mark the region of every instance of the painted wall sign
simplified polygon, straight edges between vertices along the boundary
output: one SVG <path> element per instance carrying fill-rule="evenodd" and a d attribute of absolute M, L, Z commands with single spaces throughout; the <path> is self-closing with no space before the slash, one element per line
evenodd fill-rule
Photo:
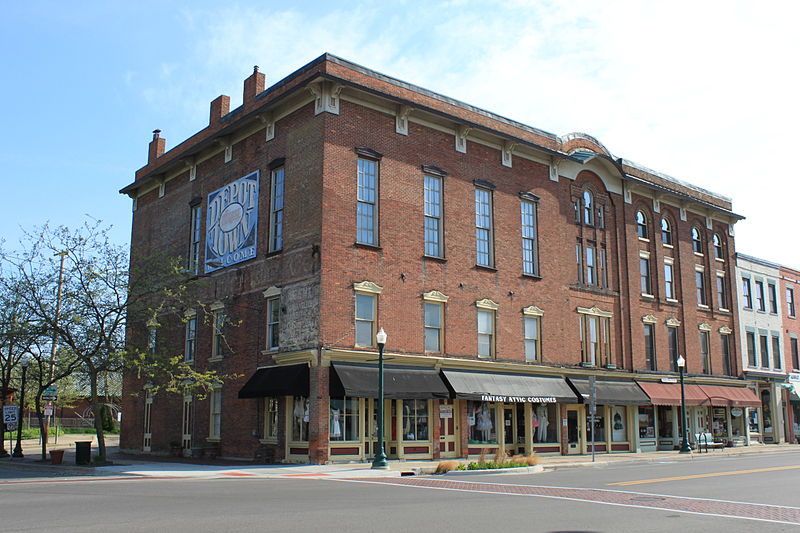
<path fill-rule="evenodd" d="M 205 273 L 212 272 L 256 257 L 259 183 L 259 171 L 255 171 L 209 194 L 208 199 L 205 250 Z"/>

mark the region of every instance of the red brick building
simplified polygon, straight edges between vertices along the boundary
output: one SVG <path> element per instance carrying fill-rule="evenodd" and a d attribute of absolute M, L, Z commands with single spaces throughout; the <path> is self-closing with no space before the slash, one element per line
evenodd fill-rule
<path fill-rule="evenodd" d="M 710 431 L 714 417 L 715 438 L 733 440 L 738 434 L 730 410 L 758 401 L 742 384 L 737 331 L 733 225 L 739 220 L 728 199 L 616 157 L 597 140 L 585 134 L 553 135 L 325 54 L 267 89 L 258 69 L 245 81 L 243 105 L 231 111 L 227 95 L 212 101 L 209 126 L 169 151 L 157 130 L 150 145 L 148 162 L 122 192 L 134 198 L 132 261 L 157 249 L 185 258 L 189 270 L 209 280 L 203 309 L 187 310 L 187 324 L 131 325 L 130 341 L 170 346 L 196 365 L 243 377 L 227 382 L 205 400 L 142 393 L 145 383 L 126 375 L 122 449 L 161 453 L 177 440 L 186 451 L 212 442 L 223 456 L 311 462 L 369 459 L 375 450 L 377 332 L 381 327 L 388 333 L 385 413 L 388 457 L 401 459 L 459 457 L 500 449 L 510 452 L 585 453 L 590 450 L 589 377 L 596 377 L 595 450 L 603 453 L 675 447 L 679 441 L 677 361 L 680 354 L 687 361 L 687 402 L 698 409 L 689 433 Z"/>
<path fill-rule="evenodd" d="M 784 393 L 784 403 L 787 407 L 786 416 L 787 442 L 800 442 L 800 350 L 798 346 L 800 335 L 800 320 L 797 313 L 798 312 L 796 299 L 800 294 L 800 271 L 782 266 L 780 270 L 780 291 L 784 299 L 782 322 L 784 332 L 784 360 L 790 379 L 787 389 Z"/>

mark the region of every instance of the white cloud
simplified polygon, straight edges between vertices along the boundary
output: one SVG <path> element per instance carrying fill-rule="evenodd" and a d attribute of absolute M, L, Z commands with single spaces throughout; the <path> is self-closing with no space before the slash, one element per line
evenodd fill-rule
<path fill-rule="evenodd" d="M 580 130 L 597 137 L 615 154 L 733 198 L 735 210 L 749 218 L 737 227 L 738 248 L 744 252 L 800 267 L 800 251 L 785 246 L 785 237 L 773 227 L 793 227 L 794 194 L 793 167 L 782 164 L 800 116 L 795 100 L 798 89 L 793 66 L 800 53 L 794 22 L 800 14 L 800 3 L 781 1 L 772 3 L 608 0 L 600 4 L 586 0 L 567 2 L 524 0 L 477 2 L 461 0 L 437 4 L 412 1 L 384 5 L 367 3 L 331 8 L 317 4 L 288 9 L 257 5 L 227 7 L 184 15 L 185 30 L 194 39 L 192 59 L 167 71 L 157 87 L 144 92 L 167 108 L 177 106 L 190 118 L 177 121 L 179 130 L 187 135 L 205 125 L 209 101 L 222 92 L 231 95 L 233 106 L 240 102 L 242 81 L 257 63 L 271 84 L 326 51 L 379 71 L 557 134 Z"/>

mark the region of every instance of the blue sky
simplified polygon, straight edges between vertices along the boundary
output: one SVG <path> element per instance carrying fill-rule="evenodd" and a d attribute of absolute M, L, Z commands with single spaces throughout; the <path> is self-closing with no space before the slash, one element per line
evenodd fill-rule
<path fill-rule="evenodd" d="M 162 128 L 168 150 L 207 124 L 209 102 L 221 93 L 231 95 L 233 107 L 241 102 L 242 82 L 258 64 L 270 85 L 326 51 L 384 73 L 559 135 L 579 130 L 597 137 L 613 154 L 733 198 L 734 210 L 748 218 L 736 226 L 738 251 L 800 268 L 800 246 L 787 245 L 788 227 L 796 226 L 797 172 L 791 163 L 800 114 L 798 85 L 793 66 L 800 54 L 796 27 L 800 3 L 780 0 L 772 2 L 647 2 L 620 0 L 568 2 L 521 0 L 490 1 L 308 2 L 145 2 L 66 2 L 36 1 L 6 5 L 0 23 L 3 76 L 0 93 L 4 116 L 0 133 L 0 213 L 0 235 L 12 249 L 22 230 L 45 223 L 76 225 L 87 215 L 114 225 L 114 238 L 127 243 L 130 231 L 130 201 L 117 193 L 145 162 L 152 129 Z"/>

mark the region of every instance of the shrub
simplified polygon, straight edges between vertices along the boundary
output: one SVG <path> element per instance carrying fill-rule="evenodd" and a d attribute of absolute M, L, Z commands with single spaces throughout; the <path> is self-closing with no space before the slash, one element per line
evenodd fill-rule
<path fill-rule="evenodd" d="M 443 461 L 438 464 L 435 473 L 438 474 L 443 474 L 449 471 L 458 469 L 460 465 L 458 461 L 451 460 L 449 461 Z"/>

